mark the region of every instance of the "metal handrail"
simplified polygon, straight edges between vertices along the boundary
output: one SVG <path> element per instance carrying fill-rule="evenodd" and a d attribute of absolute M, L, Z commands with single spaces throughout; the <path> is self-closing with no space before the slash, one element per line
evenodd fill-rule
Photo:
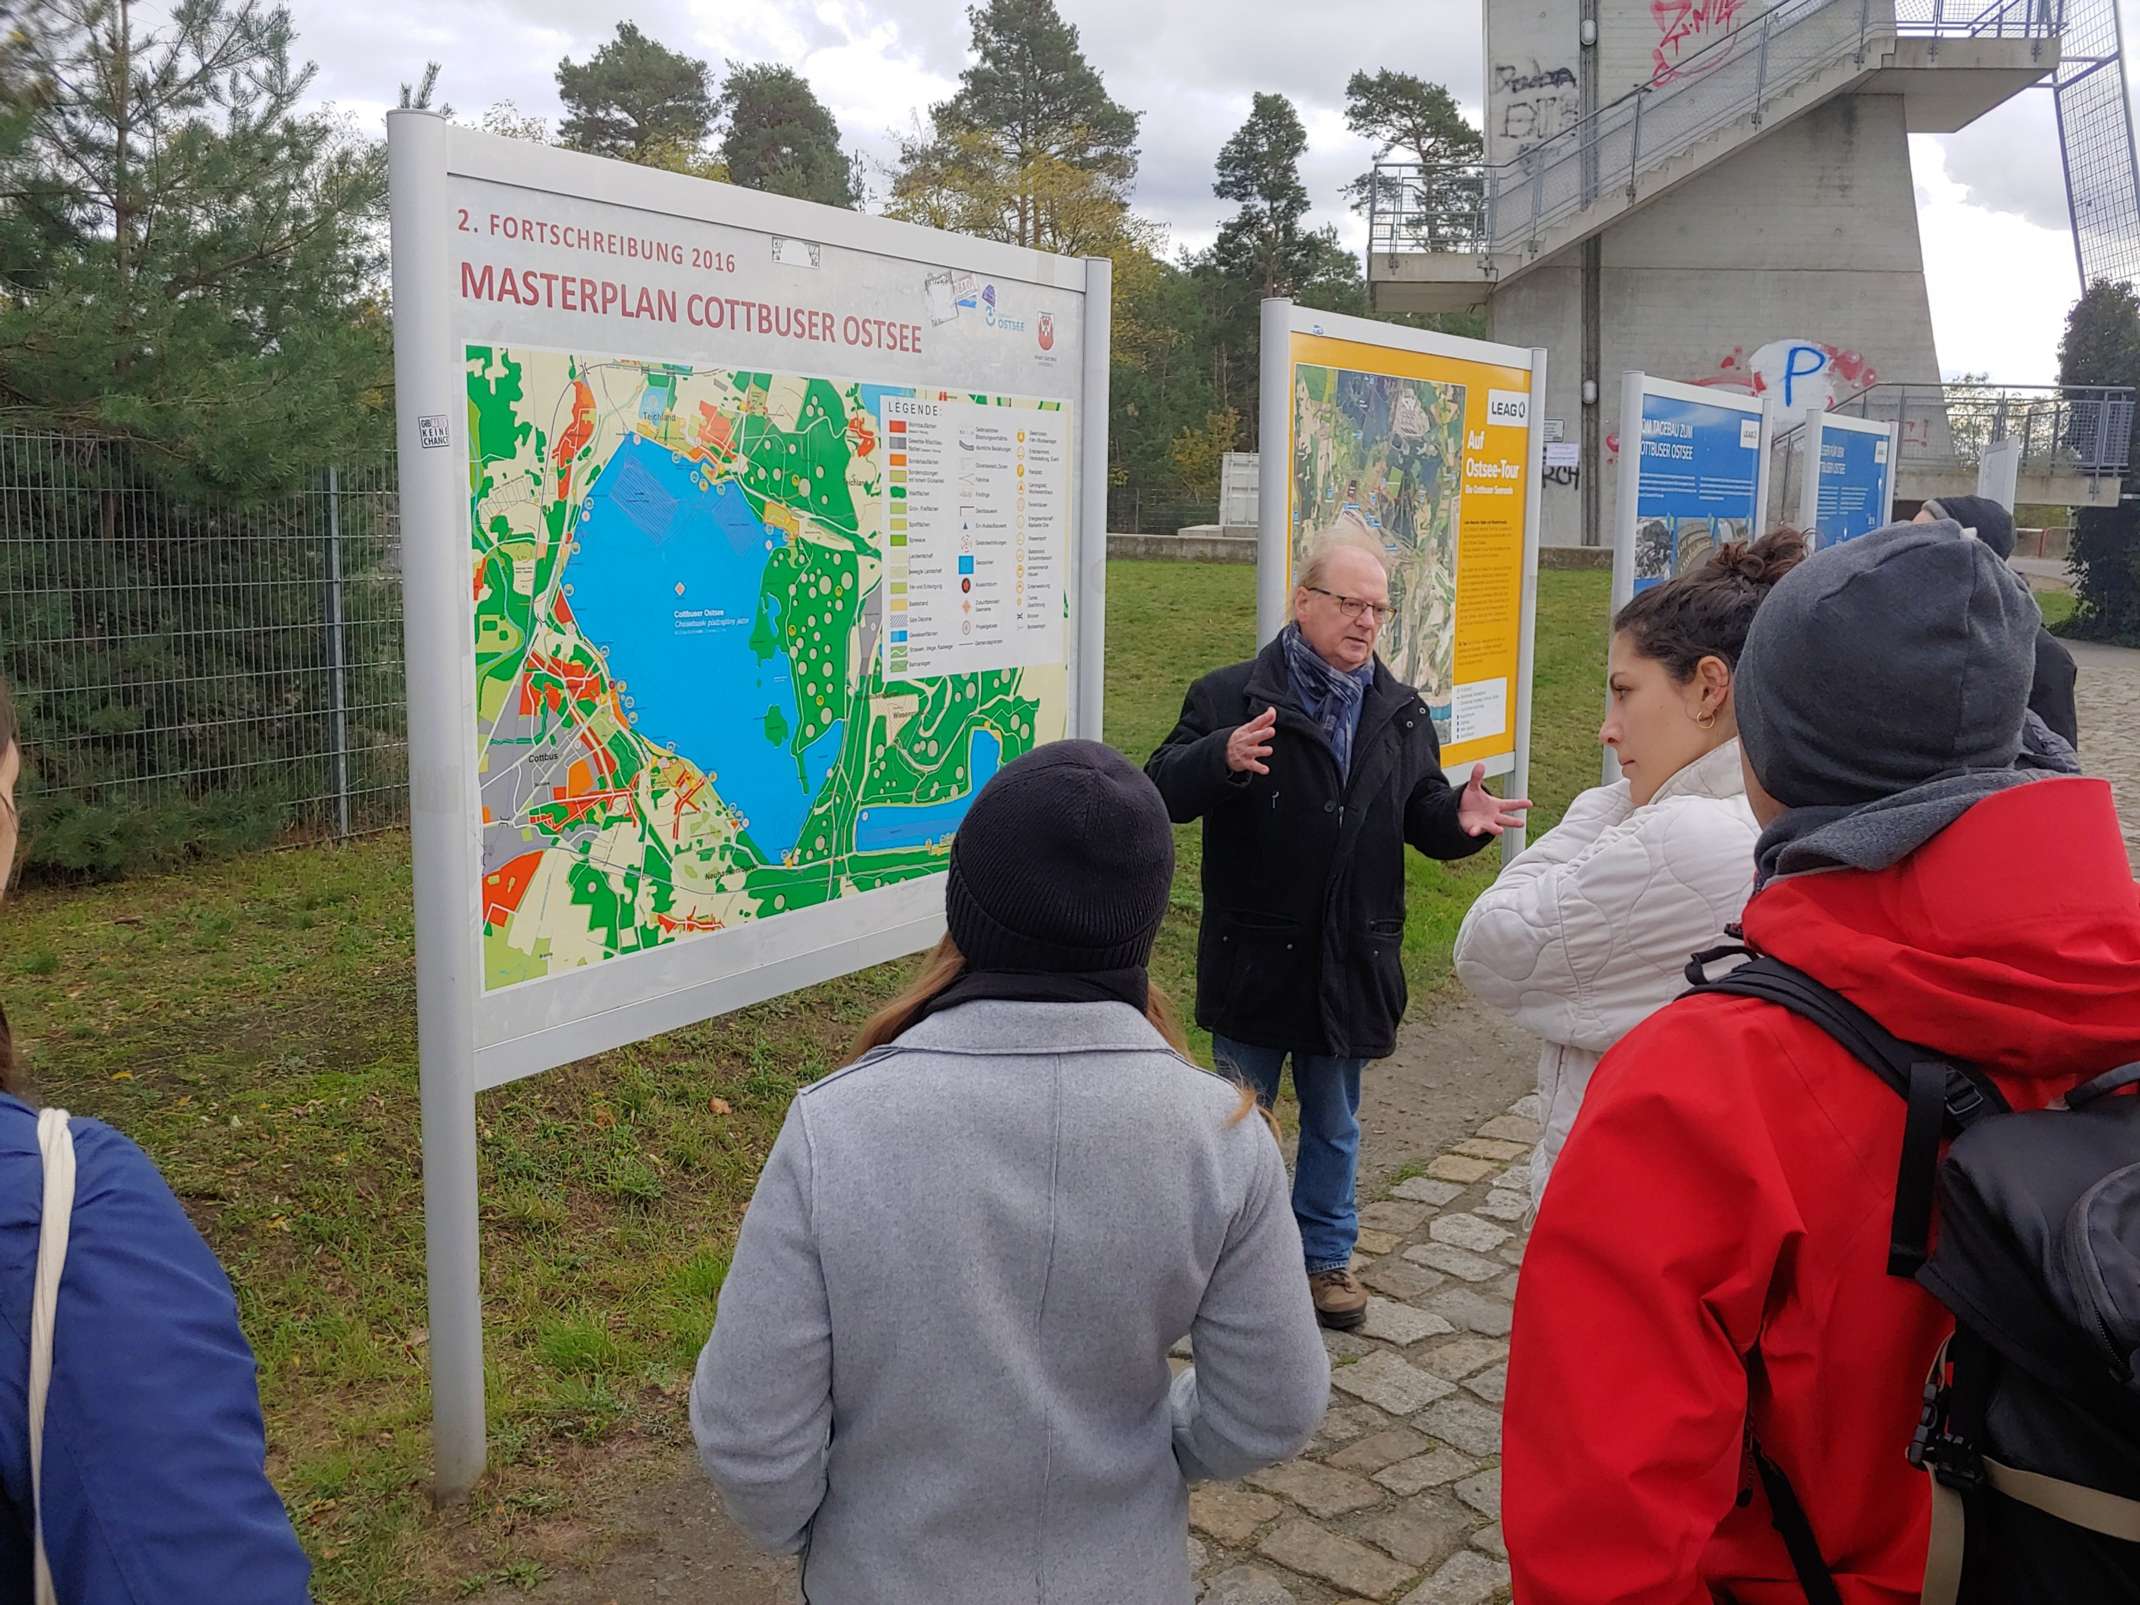
<path fill-rule="evenodd" d="M 1426 249 L 1484 254 L 1525 247 L 1536 252 L 1544 227 L 1592 204 L 1607 187 L 1624 187 L 1632 200 L 1642 176 L 1742 115 L 1755 117 L 1846 55 L 1864 63 L 1875 40 L 1891 37 L 2050 39 L 2063 28 L 2065 0 L 1998 0 L 1983 10 L 1948 16 L 1946 0 L 1882 0 L 1876 16 L 1873 0 L 1784 0 L 1510 161 L 1439 163 L 1377 161 L 1369 189 L 1370 253 Z M 1729 86 L 1741 64 L 1751 68 L 1751 92 L 1733 93 Z M 1845 24 L 1820 39 L 1820 24 Z"/>
<path fill-rule="evenodd" d="M 2018 385 L 1883 382 L 1838 400 L 1829 411 L 1900 424 L 1897 469 L 1975 466 L 1988 445 L 2018 438 L 2022 448 L 2020 472 L 2040 474 L 2058 472 L 2087 476 L 2091 483 L 2122 475 L 2130 463 L 2136 397 L 2132 386 Z M 1801 451 L 1806 425 L 1800 422 L 1777 432 L 1772 447 L 1777 463 L 1786 465 Z"/>

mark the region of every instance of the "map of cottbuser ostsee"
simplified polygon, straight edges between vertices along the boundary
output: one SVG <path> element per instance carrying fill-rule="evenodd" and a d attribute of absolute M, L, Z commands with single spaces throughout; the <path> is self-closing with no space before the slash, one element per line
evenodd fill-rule
<path fill-rule="evenodd" d="M 668 364 L 607 355 L 467 346 L 478 779 L 483 801 L 482 921 L 485 989 L 533 980 L 938 871 L 971 796 L 1002 764 L 1065 730 L 1068 684 L 1061 662 L 909 681 L 885 678 L 880 599 L 890 475 L 881 400 L 917 393 L 839 379 Z M 1032 406 L 1005 398 L 929 394 L 946 404 Z"/>

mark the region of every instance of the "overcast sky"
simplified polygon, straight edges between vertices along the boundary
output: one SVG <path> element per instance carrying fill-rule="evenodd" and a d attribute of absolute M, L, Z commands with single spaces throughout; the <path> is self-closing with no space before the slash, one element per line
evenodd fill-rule
<path fill-rule="evenodd" d="M 440 94 L 466 117 L 504 99 L 553 121 L 559 113 L 554 72 L 560 57 L 584 58 L 623 20 L 710 63 L 773 61 L 798 67 L 837 117 L 848 146 L 882 162 L 893 153 L 895 136 L 955 88 L 970 32 L 957 0 L 446 0 L 292 0 L 301 54 L 321 64 L 315 92 L 373 125 L 428 58 L 444 63 Z M 1204 246 L 1229 208 L 1210 193 L 1216 150 L 1245 117 L 1253 91 L 1278 90 L 1294 99 L 1310 136 L 1303 174 L 1317 210 L 1356 249 L 1364 243 L 1364 222 L 1346 209 L 1337 191 L 1373 154 L 1343 128 L 1342 85 L 1355 68 L 1393 66 L 1445 83 L 1476 118 L 1481 94 L 1480 8 L 1474 3 L 1389 4 L 1387 0 L 1320 0 L 1311 7 L 1271 0 L 1057 0 L 1116 99 L 1143 113 L 1137 210 L 1168 225 L 1175 245 Z M 1928 281 L 1941 362 L 1950 375 L 1976 371 L 2013 384 L 2053 380 L 2061 321 L 2078 288 L 2049 94 L 2034 90 L 1955 136 L 1912 139 Z M 2140 24 L 2140 0 L 2121 0 L 2128 33 Z M 1761 330 L 1762 336 L 1818 337 L 1818 330 Z"/>

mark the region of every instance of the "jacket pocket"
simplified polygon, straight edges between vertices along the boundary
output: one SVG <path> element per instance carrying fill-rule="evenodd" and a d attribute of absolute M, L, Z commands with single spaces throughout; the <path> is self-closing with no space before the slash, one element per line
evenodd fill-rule
<path fill-rule="evenodd" d="M 1220 915 L 1217 937 L 1210 955 L 1212 974 L 1199 979 L 1207 997 L 1218 999 L 1217 1029 L 1227 1035 L 1254 1034 L 1258 1029 L 1289 1028 L 1299 1011 L 1311 967 L 1301 924 L 1288 916 L 1234 909 Z"/>
<path fill-rule="evenodd" d="M 1364 973 L 1365 1000 L 1371 1011 L 1385 1016 L 1392 1025 L 1401 1020 L 1408 1001 L 1408 986 L 1404 974 L 1402 958 L 1403 917 L 1368 920 L 1358 941 L 1356 962 Z"/>

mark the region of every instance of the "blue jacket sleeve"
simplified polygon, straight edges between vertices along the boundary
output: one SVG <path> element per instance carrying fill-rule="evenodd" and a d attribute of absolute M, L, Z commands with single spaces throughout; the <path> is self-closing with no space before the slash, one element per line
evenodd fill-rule
<path fill-rule="evenodd" d="M 96 1121 L 72 1121 L 77 1157 L 76 1201 L 55 1319 L 54 1365 L 45 1421 L 43 1528 L 59 1598 L 115 1605 L 292 1605 L 309 1599 L 309 1566 L 264 1467 L 265 1439 L 253 1357 L 240 1328 L 235 1298 L 221 1267 L 154 1166 L 136 1145 Z M 0 1481 L 19 1521 L 25 1592 L 31 1498 L 27 1433 L 28 1324 L 42 1198 L 33 1126 L 9 1099 L 0 1131 L 0 1163 L 11 1173 L 0 1193 L 0 1429 Z"/>

